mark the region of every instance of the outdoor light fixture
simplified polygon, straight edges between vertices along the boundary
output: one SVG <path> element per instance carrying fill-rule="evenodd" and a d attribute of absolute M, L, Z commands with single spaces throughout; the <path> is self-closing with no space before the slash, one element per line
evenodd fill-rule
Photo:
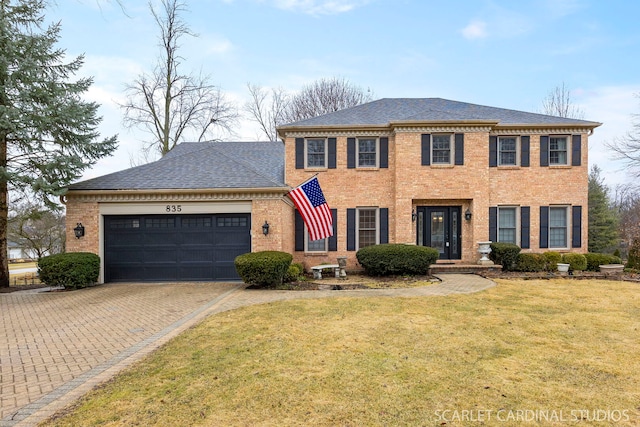
<path fill-rule="evenodd" d="M 472 215 L 471 211 L 467 208 L 464 215 L 465 215 L 465 220 L 470 221 L 472 217 Z"/>
<path fill-rule="evenodd" d="M 84 236 L 85 234 L 85 230 L 84 226 L 80 223 L 77 223 L 77 226 L 73 229 L 74 231 L 75 237 L 79 239 L 79 238 Z"/>
<path fill-rule="evenodd" d="M 414 221 L 415 223 L 417 216 L 417 215 L 414 208 L 413 210 L 412 208 L 411 218 L 413 223 Z"/>
<path fill-rule="evenodd" d="M 262 231 L 265 236 L 267 236 L 269 233 L 269 227 L 270 227 L 267 221 L 265 219 L 265 223 L 262 226 Z"/>

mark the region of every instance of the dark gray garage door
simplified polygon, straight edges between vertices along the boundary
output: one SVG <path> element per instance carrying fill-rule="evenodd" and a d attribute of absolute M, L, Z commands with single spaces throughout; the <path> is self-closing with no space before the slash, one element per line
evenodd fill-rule
<path fill-rule="evenodd" d="M 105 281 L 170 281 L 239 280 L 234 265 L 235 256 L 251 251 L 250 226 L 250 214 L 208 214 L 206 215 L 149 215 L 105 216 L 104 220 L 105 230 Z"/>

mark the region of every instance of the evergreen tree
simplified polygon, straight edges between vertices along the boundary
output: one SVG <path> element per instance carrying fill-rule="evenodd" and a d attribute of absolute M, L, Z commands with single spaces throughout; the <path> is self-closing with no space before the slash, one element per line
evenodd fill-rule
<path fill-rule="evenodd" d="M 601 171 L 597 165 L 594 165 L 589 175 L 588 188 L 588 235 L 589 243 L 588 248 L 589 252 L 597 253 L 601 253 L 613 251 L 619 243 L 618 220 L 615 209 L 611 206 L 608 195 L 608 190 L 601 175 Z"/>
<path fill-rule="evenodd" d="M 67 63 L 63 62 L 65 51 L 54 46 L 59 39 L 60 23 L 44 26 L 44 10 L 47 5 L 46 0 L 0 0 L 0 287 L 9 287 L 9 278 L 7 258 L 7 226 L 10 191 L 31 193 L 53 208 L 55 198 L 63 194 L 67 185 L 81 176 L 82 172 L 101 158 L 112 153 L 118 144 L 115 136 L 99 141 L 99 135 L 96 129 L 101 120 L 97 113 L 99 105 L 81 98 L 93 81 L 87 77 L 73 82 L 69 79 L 82 67 L 83 59 L 82 55 Z"/>

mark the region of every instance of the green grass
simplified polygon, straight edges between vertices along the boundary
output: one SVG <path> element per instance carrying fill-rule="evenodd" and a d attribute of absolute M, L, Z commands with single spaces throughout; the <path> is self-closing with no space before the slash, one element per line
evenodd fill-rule
<path fill-rule="evenodd" d="M 523 425 L 521 417 L 532 416 L 540 422 L 528 425 L 639 425 L 640 415 L 640 285 L 626 282 L 553 280 L 499 281 L 499 286 L 477 294 L 441 297 L 401 298 L 346 298 L 288 301 L 244 308 L 212 316 L 83 399 L 68 414 L 49 421 L 46 425 L 269 426 L 395 426 L 480 425 L 472 420 L 484 416 L 484 425 Z M 594 417 L 608 417 L 609 422 L 593 421 Z"/>

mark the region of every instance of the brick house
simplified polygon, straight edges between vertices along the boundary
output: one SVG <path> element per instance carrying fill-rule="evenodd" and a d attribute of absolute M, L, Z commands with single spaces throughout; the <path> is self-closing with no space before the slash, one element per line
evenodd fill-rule
<path fill-rule="evenodd" d="M 474 263 L 478 260 L 477 242 L 491 240 L 517 243 L 526 251 L 587 252 L 588 137 L 600 123 L 542 115 L 433 98 L 413 99 L 384 99 L 277 128 L 284 143 L 224 143 L 182 144 L 158 162 L 72 185 L 66 195 L 69 250 L 88 250 L 102 255 L 106 280 L 159 280 L 232 279 L 230 259 L 218 262 L 221 254 L 252 250 L 280 250 L 294 254 L 294 260 L 308 267 L 325 262 L 335 263 L 336 257 L 347 256 L 349 269 L 357 268 L 356 251 L 365 245 L 390 242 L 424 245 L 439 248 L 442 262 Z M 285 192 L 316 174 L 334 217 L 334 237 L 324 240 L 309 242 L 304 225 Z M 251 233 L 243 245 L 231 249 L 217 248 L 204 241 L 189 250 L 191 236 L 205 236 L 205 232 L 174 231 L 170 239 L 155 236 L 148 231 L 183 222 L 197 224 L 201 216 L 213 224 L 234 223 L 234 215 L 245 214 L 245 229 L 237 228 L 232 240 Z M 122 252 L 118 227 L 131 229 L 137 224 L 130 252 Z M 86 236 L 76 240 L 71 229 L 79 222 L 90 224 Z M 194 257 L 202 263 L 200 276 L 193 278 L 191 262 Z M 142 259 L 127 268 L 128 259 L 120 260 L 122 253 L 131 253 Z M 265 221 L 270 225 L 267 236 L 261 231 Z M 142 272 L 135 277 L 121 271 Z M 173 241 L 165 249 L 155 247 Z M 138 223 L 119 224 L 124 219 Z M 214 234 L 209 239 L 225 241 Z"/>

